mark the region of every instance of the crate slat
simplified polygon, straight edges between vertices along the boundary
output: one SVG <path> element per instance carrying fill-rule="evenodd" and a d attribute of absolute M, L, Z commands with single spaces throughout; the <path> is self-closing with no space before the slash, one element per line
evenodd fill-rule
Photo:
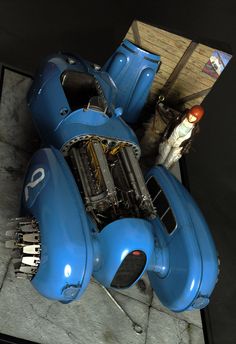
<path fill-rule="evenodd" d="M 135 43 L 134 32 L 135 29 L 135 36 L 140 38 L 140 46 L 149 51 L 161 56 L 161 61 L 162 63 L 153 83 L 150 93 L 150 98 L 156 98 L 159 93 L 160 95 L 174 70 L 176 78 L 172 83 L 168 95 L 168 99 L 173 102 L 177 100 L 213 87 L 216 79 L 202 71 L 215 49 L 213 48 L 199 43 L 190 54 L 184 64 L 179 68 L 180 63 L 179 62 L 185 53 L 191 43 L 190 39 L 169 32 L 139 21 L 136 21 L 132 31 L 132 25 L 125 37 Z M 185 105 L 189 107 L 190 105 L 202 102 L 205 96 L 201 96 L 198 98 L 187 102 Z M 178 69 L 180 69 L 176 71 L 176 65 Z"/>

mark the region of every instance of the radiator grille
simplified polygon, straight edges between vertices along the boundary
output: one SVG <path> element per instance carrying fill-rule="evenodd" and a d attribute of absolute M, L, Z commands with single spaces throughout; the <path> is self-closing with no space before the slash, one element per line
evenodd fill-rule
<path fill-rule="evenodd" d="M 146 256 L 144 252 L 137 250 L 138 251 L 133 251 L 127 255 L 121 264 L 112 281 L 111 286 L 111 287 L 118 288 L 127 288 L 131 286 L 138 278 L 143 271 L 146 263 Z"/>

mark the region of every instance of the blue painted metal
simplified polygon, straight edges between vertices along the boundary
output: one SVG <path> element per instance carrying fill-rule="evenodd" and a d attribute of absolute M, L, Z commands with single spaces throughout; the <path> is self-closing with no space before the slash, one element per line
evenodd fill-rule
<path fill-rule="evenodd" d="M 204 307 L 208 304 L 210 296 L 217 280 L 218 268 L 217 253 L 208 227 L 199 209 L 193 199 L 181 183 L 168 171 L 163 167 L 155 167 L 148 172 L 147 178 L 154 176 L 164 192 L 168 200 L 177 222 L 177 226 L 173 233 L 169 234 L 162 223 L 158 218 L 152 221 L 154 230 L 154 235 L 157 241 L 157 245 L 152 262 L 148 268 L 148 273 L 151 283 L 161 302 L 171 310 L 176 312 Z M 158 261 L 158 257 L 162 257 L 162 265 Z M 162 249 L 165 252 L 161 254 Z M 163 266 L 156 266 L 158 264 Z"/>
<path fill-rule="evenodd" d="M 154 78 L 157 71 L 158 71 L 160 64 L 160 56 L 146 51 L 127 40 L 123 42 L 105 64 L 103 70 L 107 72 L 114 81 L 118 89 L 118 94 L 116 102 L 117 105 L 123 107 L 123 118 L 129 123 L 134 123 L 138 120 L 140 113 L 144 106 Z"/>
<path fill-rule="evenodd" d="M 37 128 L 42 122 L 44 126 L 42 131 L 44 131 L 51 127 L 55 128 L 63 118 L 57 116 L 62 108 L 67 108 L 71 113 L 71 110 L 66 98 L 62 87 L 60 78 L 64 71 L 73 71 L 87 73 L 95 77 L 95 78 L 99 83 L 109 106 L 109 110 L 113 113 L 114 109 L 114 104 L 117 92 L 116 86 L 110 76 L 106 72 L 97 70 L 93 68 L 92 64 L 78 56 L 75 57 L 75 63 L 71 65 L 68 61 L 68 54 L 58 54 L 50 56 L 42 62 L 37 78 L 35 79 L 28 95 L 28 104 L 32 113 Z"/>
<path fill-rule="evenodd" d="M 48 145 L 49 142 L 59 149 L 61 149 L 63 145 L 74 138 L 81 136 L 90 135 L 102 136 L 107 138 L 120 140 L 129 142 L 138 146 L 138 141 L 134 133 L 130 127 L 119 117 L 114 116 L 110 118 L 104 115 L 103 113 L 96 111 L 79 109 L 73 112 L 64 119 L 50 136 L 45 137 L 45 141 Z"/>
<path fill-rule="evenodd" d="M 152 230 L 152 225 L 147 220 L 132 218 L 124 218 L 113 222 L 106 226 L 97 236 L 99 251 L 97 258 L 97 264 L 93 273 L 94 277 L 106 287 L 110 287 L 112 281 L 116 272 L 127 255 L 133 251 L 138 250 L 143 251 L 146 255 L 146 264 L 143 273 L 148 265 L 153 252 L 154 244 Z M 134 283 L 143 275 L 141 274 L 137 280 Z"/>
<path fill-rule="evenodd" d="M 68 60 L 68 56 L 64 54 L 51 56 L 42 66 L 28 96 L 28 100 L 35 124 L 41 137 L 44 148 L 35 153 L 27 170 L 22 199 L 22 214 L 34 216 L 39 223 L 42 247 L 40 267 L 32 281 L 35 288 L 46 297 L 66 303 L 80 298 L 87 286 L 92 273 L 96 279 L 104 285 L 109 287 L 121 263 L 130 252 L 137 250 L 143 251 L 147 258 L 145 267 L 155 291 L 163 304 L 170 309 L 177 312 L 205 306 L 214 287 L 218 272 L 216 251 L 208 228 L 198 208 L 186 190 L 168 171 L 161 167 L 154 168 L 148 172 L 147 178 L 153 175 L 161 186 L 168 199 L 177 221 L 177 228 L 170 236 L 160 220 L 129 218 L 120 219 L 108 224 L 100 233 L 86 211 L 77 185 L 66 161 L 59 151 L 70 141 L 81 136 L 92 135 L 129 142 L 138 147 L 138 142 L 134 133 L 121 117 L 131 123 L 136 122 L 144 104 L 153 79 L 159 65 L 160 57 L 145 51 L 125 40 L 101 70 L 97 70 L 88 62 L 75 55 L 72 65 Z M 102 91 L 108 106 L 107 111 L 86 108 L 71 109 L 61 83 L 61 74 L 67 70 L 86 73 L 94 77 Z"/>
<path fill-rule="evenodd" d="M 66 302 L 80 298 L 87 286 L 91 277 L 93 265 L 93 254 L 92 241 L 90 235 L 90 224 L 79 192 L 73 176 L 68 166 L 60 152 L 53 148 L 39 149 L 34 155 L 29 166 L 25 180 L 25 190 L 22 197 L 24 212 L 25 215 L 35 216 L 40 226 L 41 246 L 41 260 L 39 268 L 35 276 L 32 281 L 33 286 L 43 295 L 48 298 Z M 40 180 L 36 185 L 26 187 L 30 183 Z M 41 177 L 43 172 L 43 180 Z"/>
<path fill-rule="evenodd" d="M 103 136 L 138 144 L 137 138 L 130 127 L 117 115 L 117 111 L 120 112 L 119 108 L 115 113 L 114 107 L 114 103 L 117 91 L 115 84 L 107 73 L 103 71 L 97 71 L 88 63 L 80 58 L 76 58 L 76 63 L 72 65 L 68 64 L 66 55 L 59 55 L 50 57 L 42 66 L 38 78 L 36 78 L 28 95 L 28 102 L 36 127 L 45 146 L 52 145 L 60 150 L 66 142 L 82 135 L 94 135 Z M 102 112 L 96 111 L 89 109 L 79 109 L 72 111 L 69 105 L 60 80 L 62 73 L 66 70 L 87 73 L 93 76 L 99 83 L 108 104 L 108 109 L 113 117 L 109 117 Z M 61 115 L 62 110 L 69 110 L 66 116 Z"/>

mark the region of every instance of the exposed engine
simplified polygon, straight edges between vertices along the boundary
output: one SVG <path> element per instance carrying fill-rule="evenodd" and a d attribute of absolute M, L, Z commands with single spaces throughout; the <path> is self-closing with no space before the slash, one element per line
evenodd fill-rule
<path fill-rule="evenodd" d="M 100 230 L 106 225 L 114 220 L 127 217 L 144 218 L 154 218 L 156 214 L 151 198 L 147 189 L 145 183 L 138 161 L 134 154 L 133 149 L 128 143 L 111 141 L 104 138 L 94 137 L 79 142 L 70 149 L 69 154 L 69 162 L 71 165 L 85 203 L 86 209 L 92 216 Z"/>
<path fill-rule="evenodd" d="M 40 236 L 37 222 L 35 219 L 25 218 L 16 218 L 11 224 L 14 229 L 9 229 L 6 233 L 7 238 L 12 240 L 6 241 L 6 247 L 13 249 L 14 265 L 15 270 L 17 278 L 26 278 L 31 279 L 35 274 L 40 263 L 40 250 L 41 252 Z M 17 222 L 17 229 L 14 228 Z"/>
<path fill-rule="evenodd" d="M 146 270 L 155 293 L 166 308 L 177 312 L 206 307 L 218 276 L 217 254 L 207 225 L 198 208 L 183 186 L 163 167 L 157 165 L 147 172 L 145 183 L 138 161 L 140 150 L 138 140 L 133 131 L 125 122 L 135 123 L 145 103 L 153 80 L 160 63 L 160 57 L 145 51 L 126 40 L 120 46 L 103 67 L 98 69 L 88 62 L 76 56 L 72 58 L 66 54 L 53 55 L 46 60 L 28 95 L 29 107 L 42 141 L 42 147 L 34 153 L 27 168 L 21 200 L 21 218 L 15 219 L 14 229 L 7 232 L 6 247 L 13 249 L 17 277 L 28 278 L 37 291 L 46 298 L 66 303 L 80 299 L 87 287 L 92 276 L 106 288 L 127 288 L 135 284 Z"/>

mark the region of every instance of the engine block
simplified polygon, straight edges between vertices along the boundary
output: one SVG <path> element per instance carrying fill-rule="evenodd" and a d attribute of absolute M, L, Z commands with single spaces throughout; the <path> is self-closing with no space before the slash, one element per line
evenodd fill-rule
<path fill-rule="evenodd" d="M 68 161 L 74 174 L 85 203 L 86 209 L 91 215 L 100 229 L 112 221 L 125 217 L 150 218 L 155 218 L 155 209 L 148 191 L 138 162 L 132 147 L 127 143 L 122 143 L 114 141 L 110 142 L 104 138 L 95 137 L 81 141 L 70 148 Z"/>

